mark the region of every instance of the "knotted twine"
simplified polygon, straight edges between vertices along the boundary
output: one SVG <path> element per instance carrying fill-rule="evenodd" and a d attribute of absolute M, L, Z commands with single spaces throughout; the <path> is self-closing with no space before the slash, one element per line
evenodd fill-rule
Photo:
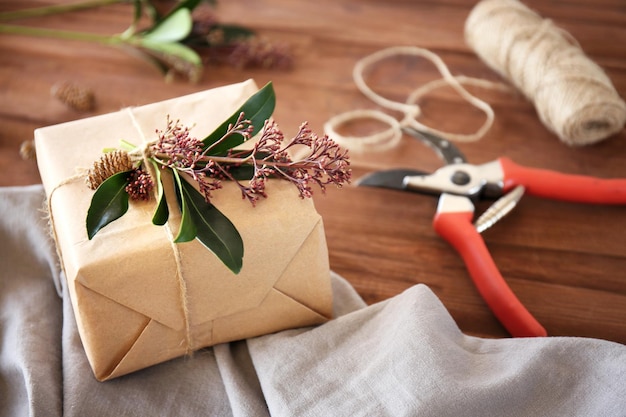
<path fill-rule="evenodd" d="M 484 62 L 518 88 L 534 105 L 541 121 L 564 142 L 570 145 L 588 145 L 604 139 L 620 131 L 626 122 L 626 105 L 615 90 L 610 80 L 601 67 L 588 58 L 571 35 L 516 0 L 483 0 L 474 7 L 465 23 L 465 40 Z"/>
<path fill-rule="evenodd" d="M 185 346 L 186 354 L 190 354 L 194 351 L 190 320 L 190 314 L 188 305 L 187 286 L 183 274 L 182 258 L 179 249 L 174 241 L 175 237 L 168 223 L 163 226 L 167 235 L 167 239 L 171 246 L 176 268 L 176 277 L 178 282 L 179 294 L 179 298 L 183 315 L 185 338 L 184 342 Z M 89 170 L 82 168 L 76 168 L 76 174 L 67 178 L 56 185 L 52 189 L 48 195 L 45 211 L 47 214 L 52 237 L 54 239 L 61 268 L 63 268 L 63 258 L 55 225 L 51 203 L 53 195 L 55 191 L 66 185 L 85 178 Z M 133 160 L 142 160 L 146 169 L 150 171 L 152 178 L 156 178 L 153 171 L 153 167 L 149 159 L 151 156 L 151 146 L 156 142 L 147 140 L 131 108 L 125 108 L 126 112 L 129 116 L 134 127 L 141 137 L 142 145 L 129 153 Z"/>

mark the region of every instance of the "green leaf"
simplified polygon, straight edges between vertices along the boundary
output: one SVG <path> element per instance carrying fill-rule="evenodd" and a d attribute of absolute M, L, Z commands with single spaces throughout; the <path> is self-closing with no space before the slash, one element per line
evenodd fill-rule
<path fill-rule="evenodd" d="M 181 40 L 188 36 L 192 29 L 192 19 L 190 10 L 187 8 L 178 8 L 156 24 L 149 30 L 142 35 L 143 39 L 149 40 L 153 42 L 176 42 Z"/>
<path fill-rule="evenodd" d="M 97 189 L 92 198 L 90 206 L 87 215 L 86 223 L 88 238 L 91 240 L 100 229 L 122 216 L 127 212 L 129 204 L 129 197 L 124 188 L 128 185 L 128 179 L 130 171 L 124 171 L 113 175 L 103 182 Z"/>
<path fill-rule="evenodd" d="M 202 61 L 199 55 L 192 49 L 182 44 L 174 42 L 167 42 L 155 41 L 151 39 L 140 39 L 139 43 L 141 46 L 157 53 L 157 58 L 169 55 L 184 61 L 198 67 L 202 65 Z M 166 64 L 172 64 L 171 59 L 166 59 Z"/>
<path fill-rule="evenodd" d="M 229 168 L 229 172 L 232 177 L 236 180 L 251 180 L 254 175 L 255 171 L 255 167 L 251 165 L 240 165 L 238 166 L 233 166 Z"/>
<path fill-rule="evenodd" d="M 233 273 L 238 274 L 241 270 L 243 263 L 243 241 L 239 233 L 231 221 L 212 204 L 206 202 L 205 197 L 191 185 L 184 180 L 179 178 L 182 193 L 182 199 L 195 226 L 197 233 L 196 237 L 205 247 L 213 252 Z"/>
<path fill-rule="evenodd" d="M 119 36 L 124 39 L 128 39 L 132 37 L 136 32 L 138 25 L 139 25 L 145 10 L 146 14 L 152 22 L 153 24 L 157 22 L 159 18 L 158 13 L 153 4 L 148 0 L 132 0 L 133 6 L 133 19 L 131 23 L 127 29 Z"/>
<path fill-rule="evenodd" d="M 160 19 L 160 15 L 158 10 L 150 0 L 134 0 L 136 4 L 138 2 L 143 4 L 143 8 L 145 10 L 145 14 L 149 17 L 151 21 L 155 22 Z M 139 9 L 141 9 L 137 11 L 141 14 L 137 17 L 141 19 L 142 6 L 141 8 L 142 5 L 139 5 Z"/>
<path fill-rule="evenodd" d="M 158 58 L 150 54 L 151 50 L 146 50 L 134 47 L 134 46 L 122 44 L 120 47 L 126 52 L 131 55 L 138 58 L 143 60 L 154 66 L 160 72 L 164 75 L 166 75 L 169 69 L 167 65 Z"/>
<path fill-rule="evenodd" d="M 190 80 L 194 80 L 201 75 L 202 69 L 201 59 L 194 51 L 181 44 L 167 43 L 156 43 L 139 39 L 132 42 L 136 46 L 126 45 L 120 45 L 129 54 L 144 60 L 158 69 L 163 75 L 167 76 L 172 70 L 177 73 L 187 76 Z M 173 52 L 180 56 L 171 56 L 166 52 Z M 176 45 L 170 48 L 169 45 Z"/>
<path fill-rule="evenodd" d="M 216 24 L 213 30 L 217 29 L 222 31 L 224 38 L 224 43 L 227 44 L 237 41 L 241 41 L 243 39 L 247 39 L 255 36 L 255 32 L 245 27 L 237 25 L 229 24 Z"/>
<path fill-rule="evenodd" d="M 185 8 L 191 11 L 193 11 L 199 4 L 203 2 L 203 0 L 183 0 L 185 1 L 180 1 L 178 4 L 170 13 L 173 13 L 177 11 L 182 8 Z M 205 1 L 207 2 L 215 5 L 215 3 L 211 1 Z"/>
<path fill-rule="evenodd" d="M 181 220 L 178 233 L 174 240 L 175 243 L 187 242 L 196 238 L 197 230 L 192 217 L 191 217 L 188 199 L 185 198 L 185 194 L 183 184 L 187 184 L 181 178 L 177 170 L 172 170 L 175 180 L 175 186 L 179 199 L 179 204 L 181 212 Z"/>
<path fill-rule="evenodd" d="M 250 120 L 254 128 L 253 135 L 259 132 L 263 127 L 265 121 L 271 117 L 275 107 L 276 98 L 272 83 L 268 82 L 265 86 L 252 96 L 229 118 L 213 132 L 203 140 L 205 149 L 220 140 L 226 133 L 230 124 L 234 124 L 237 120 L 241 112 L 244 112 L 246 119 Z M 222 153 L 244 142 L 243 136 L 237 134 L 229 137 L 215 145 L 208 154 L 215 155 Z"/>
<path fill-rule="evenodd" d="M 125 139 L 121 139 L 120 142 L 120 148 L 123 150 L 127 150 L 125 151 L 129 152 L 134 150 L 138 147 Z"/>
<path fill-rule="evenodd" d="M 155 177 L 156 181 L 155 181 L 157 189 L 157 207 L 155 211 L 152 219 L 152 223 L 160 226 L 164 225 L 167 221 L 169 217 L 169 212 L 168 208 L 165 194 L 163 188 L 161 170 L 158 164 L 154 161 L 150 160 L 154 168 Z"/>

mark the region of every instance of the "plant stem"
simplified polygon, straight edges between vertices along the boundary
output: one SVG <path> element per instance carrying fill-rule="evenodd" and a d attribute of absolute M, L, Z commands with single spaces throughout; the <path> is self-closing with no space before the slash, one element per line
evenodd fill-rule
<path fill-rule="evenodd" d="M 92 8 L 125 2 L 128 0 L 92 0 L 79 3 L 60 5 L 56 5 L 6 12 L 0 12 L 0 21 L 4 21 L 44 16 Z"/>
<path fill-rule="evenodd" d="M 198 162 L 205 162 L 212 161 L 218 164 L 223 164 L 242 165 L 246 164 L 251 165 L 266 165 L 278 168 L 278 167 L 289 168 L 304 166 L 301 161 L 284 162 L 276 161 L 269 161 L 261 159 L 256 160 L 256 163 L 252 164 L 252 154 L 245 158 L 214 156 L 206 156 Z M 168 166 L 167 161 L 168 155 L 164 154 L 154 154 L 152 156 L 156 162 L 164 166 Z"/>
<path fill-rule="evenodd" d="M 271 167 L 280 168 L 280 167 L 287 168 L 294 168 L 305 167 L 308 165 L 302 161 L 281 162 L 279 161 L 270 161 L 262 159 L 257 159 L 254 165 L 267 165 Z M 207 156 L 205 160 L 210 160 L 220 164 L 236 164 L 234 165 L 246 164 L 253 165 L 249 162 L 252 159 L 252 155 L 245 158 L 238 158 L 215 156 Z"/>
<path fill-rule="evenodd" d="M 95 42 L 106 45 L 119 45 L 125 43 L 118 35 L 103 35 L 81 32 L 52 29 L 35 28 L 13 25 L 0 24 L 0 33 L 22 35 L 73 40 L 82 41 Z"/>

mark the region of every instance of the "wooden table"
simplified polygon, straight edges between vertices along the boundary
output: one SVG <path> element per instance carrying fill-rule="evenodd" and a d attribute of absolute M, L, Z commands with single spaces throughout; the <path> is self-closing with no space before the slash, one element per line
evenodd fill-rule
<path fill-rule="evenodd" d="M 497 77 L 464 42 L 463 25 L 475 2 L 467 0 L 316 0 L 222 0 L 216 10 L 221 21 L 245 25 L 274 41 L 288 42 L 294 55 L 294 68 L 288 71 L 265 69 L 238 70 L 225 66 L 207 67 L 199 84 L 178 80 L 168 83 L 149 65 L 117 49 L 80 42 L 0 35 L 0 187 L 40 183 L 36 163 L 19 158 L 20 143 L 31 139 L 35 128 L 118 110 L 123 106 L 140 105 L 254 77 L 259 86 L 272 79 L 279 102 L 274 116 L 286 133 L 291 135 L 305 119 L 321 135 L 326 119 L 348 110 L 378 108 L 358 91 L 350 75 L 356 61 L 372 52 L 395 45 L 411 45 L 427 48 L 441 56 L 453 72 L 497 81 Z M 496 263 L 517 296 L 553 336 L 597 337 L 626 344 L 626 212 L 625 207 L 572 204 L 525 197 L 515 211 L 483 235 Z M 487 337 L 508 337 L 479 296 L 458 254 L 433 231 L 431 224 L 437 201 L 430 196 L 350 186 L 314 197 L 324 219 L 332 269 L 350 281 L 369 304 L 385 300 L 420 282 L 429 286 L 441 300 L 465 333 Z M 540 122 L 532 105 L 519 95 L 472 90 L 494 106 L 496 121 L 482 141 L 459 145 L 472 163 L 483 163 L 505 154 L 521 164 L 600 177 L 626 177 L 626 133 L 622 130 L 618 135 L 592 146 L 575 148 L 565 145 Z M 626 11 L 621 0 L 589 0 L 551 1 L 527 0 L 527 4 L 571 33 L 590 57 L 604 68 L 622 96 L 626 95 Z M 438 76 L 432 65 L 420 59 L 403 58 L 386 61 L 368 75 L 368 82 L 382 95 L 401 101 L 415 88 Z M 430 171 L 442 165 L 433 152 L 406 136 L 396 148 L 384 152 L 352 153 L 353 179 L 376 169 L 395 167 L 412 167 Z M 131 7 L 123 4 L 61 16 L 30 19 L 12 23 L 110 34 L 124 31 L 130 20 Z M 446 130 L 470 133 L 483 122 L 483 116 L 445 88 L 423 99 L 424 121 Z M 50 96 L 50 86 L 64 79 L 93 88 L 98 103 L 94 112 L 74 112 Z M 0 10 L 49 5 L 62 1 L 3 1 Z M 354 128 L 362 133 L 381 127 L 365 123 Z"/>

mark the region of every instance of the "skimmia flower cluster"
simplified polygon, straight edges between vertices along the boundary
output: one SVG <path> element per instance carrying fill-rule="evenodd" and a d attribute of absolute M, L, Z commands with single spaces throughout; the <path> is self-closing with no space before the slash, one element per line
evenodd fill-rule
<path fill-rule="evenodd" d="M 235 182 L 241 191 L 242 197 L 255 205 L 260 197 L 266 197 L 266 181 L 270 178 L 280 178 L 292 182 L 297 188 L 301 198 L 312 197 L 312 184 L 318 185 L 323 193 L 329 183 L 340 187 L 350 180 L 349 158 L 346 152 L 327 136 L 319 137 L 311 131 L 307 123 L 303 123 L 295 136 L 287 141 L 275 122 L 266 120 L 261 136 L 251 149 L 235 150 L 231 149 L 224 155 L 208 155 L 209 147 L 203 150 L 203 143 L 190 135 L 190 129 L 168 118 L 166 130 L 157 131 L 159 140 L 153 147 L 154 159 L 160 164 L 187 174 L 198 182 L 200 191 L 209 203 L 213 191 L 221 188 L 223 179 Z M 232 134 L 239 134 L 249 139 L 252 128 L 249 120 L 244 119 L 245 115 L 241 112 L 236 123 L 230 126 L 224 136 L 214 143 L 215 147 Z M 308 148 L 303 157 L 293 161 L 289 151 L 294 150 L 299 146 Z M 247 167 L 252 169 L 251 177 L 247 183 L 238 178 L 239 170 Z"/>
<path fill-rule="evenodd" d="M 192 136 L 190 128 L 168 117 L 165 129 L 156 131 L 156 140 L 143 150 L 123 141 L 129 151 L 116 150 L 104 154 L 88 173 L 87 185 L 95 190 L 86 219 L 87 233 L 90 240 L 104 227 L 124 215 L 129 208 L 129 200 L 149 200 L 154 196 L 157 201 L 152 220 L 153 224 L 162 226 L 169 221 L 171 205 L 162 180 L 167 173 L 172 178 L 181 217 L 174 243 L 185 242 L 196 239 L 215 254 L 235 274 L 241 270 L 243 259 L 243 242 L 235 226 L 212 203 L 213 192 L 221 188 L 225 180 L 238 185 L 242 198 L 255 205 L 261 198 L 267 197 L 267 181 L 272 178 L 287 180 L 295 185 L 301 198 L 312 197 L 314 185 L 324 192 L 330 183 L 340 187 L 350 181 L 351 172 L 348 154 L 327 136 L 320 137 L 311 131 L 307 123 L 301 125 L 296 135 L 288 139 L 270 118 L 275 105 L 275 97 L 272 84 L 268 83 L 209 135 L 201 140 Z M 258 140 L 250 141 L 251 146 L 246 146 L 250 138 L 258 136 Z"/>
<path fill-rule="evenodd" d="M 131 199 L 136 200 L 143 200 L 145 201 L 150 200 L 152 190 L 154 186 L 154 183 L 149 173 L 139 168 L 131 171 L 128 181 L 128 184 L 125 189 Z"/>

